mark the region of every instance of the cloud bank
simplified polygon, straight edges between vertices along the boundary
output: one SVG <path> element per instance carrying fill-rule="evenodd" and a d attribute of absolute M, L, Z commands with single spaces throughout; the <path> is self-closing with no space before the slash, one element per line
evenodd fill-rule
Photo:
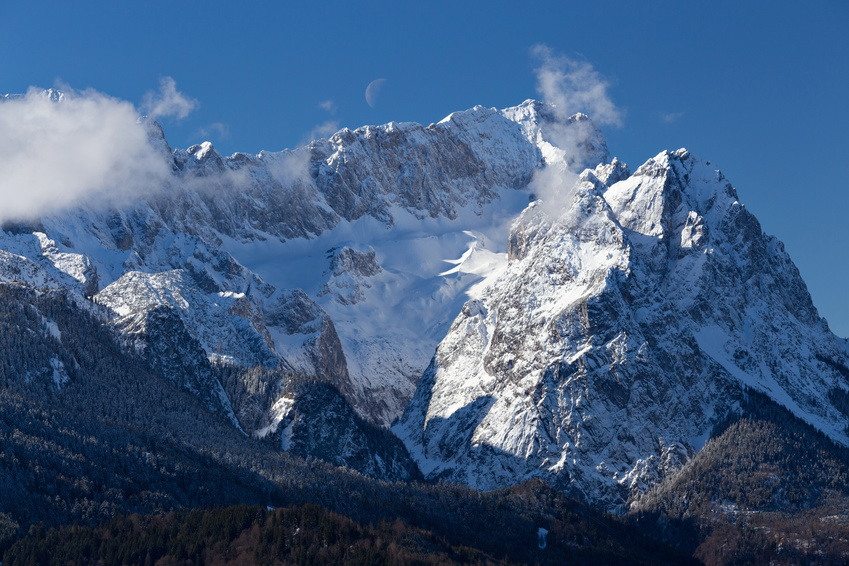
<path fill-rule="evenodd" d="M 159 189 L 171 175 L 166 155 L 149 143 L 147 126 L 138 120 L 138 112 L 131 103 L 113 98 L 92 90 L 80 92 L 66 91 L 60 100 L 50 96 L 50 92 L 31 88 L 25 96 L 7 98 L 0 103 L 0 195 L 2 202 L 0 221 L 28 220 L 74 206 L 117 205 L 135 197 L 147 195 Z M 170 80 L 163 91 L 166 96 L 157 103 L 158 112 L 180 107 L 167 102 Z"/>
<path fill-rule="evenodd" d="M 607 93 L 609 84 L 589 63 L 572 59 L 563 55 L 556 55 L 547 45 L 539 44 L 532 49 L 532 54 L 541 61 L 541 66 L 536 69 L 538 91 L 545 101 L 553 105 L 560 118 L 565 118 L 579 112 L 587 114 L 596 124 L 622 127 L 622 113 L 610 99 Z"/>

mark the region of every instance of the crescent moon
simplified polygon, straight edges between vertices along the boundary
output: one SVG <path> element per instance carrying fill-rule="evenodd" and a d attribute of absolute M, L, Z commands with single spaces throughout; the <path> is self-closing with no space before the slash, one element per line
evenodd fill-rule
<path fill-rule="evenodd" d="M 379 78 L 369 83 L 365 91 L 365 98 L 370 107 L 374 108 L 378 94 L 386 80 L 385 78 Z"/>

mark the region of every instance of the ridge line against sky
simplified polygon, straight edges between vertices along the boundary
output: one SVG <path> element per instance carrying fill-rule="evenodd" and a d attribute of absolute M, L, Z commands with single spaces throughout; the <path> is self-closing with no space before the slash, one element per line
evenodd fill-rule
<path fill-rule="evenodd" d="M 845 288 L 849 270 L 845 248 L 849 229 L 843 217 L 849 204 L 849 191 L 840 163 L 849 150 L 847 96 L 849 89 L 849 46 L 844 27 L 849 18 L 849 3 L 838 0 L 800 4 L 791 2 L 715 2 L 708 5 L 674 2 L 545 2 L 524 11 L 507 2 L 432 3 L 406 6 L 388 2 L 258 3 L 239 10 L 214 0 L 197 9 L 158 1 L 135 5 L 97 1 L 75 6 L 37 0 L 29 3 L 0 3 L 0 93 L 25 92 L 29 86 L 91 88 L 143 108 L 145 94 L 158 89 L 169 76 L 176 82 L 175 91 L 185 93 L 184 113 L 161 118 L 170 145 L 183 148 L 209 138 L 223 154 L 283 149 L 338 128 L 398 121 L 435 122 L 452 112 L 480 105 L 503 108 L 537 96 L 533 47 L 542 43 L 557 54 L 588 63 L 608 85 L 609 98 L 621 112 L 622 127 L 603 127 L 611 152 L 634 168 L 663 149 L 684 147 L 721 168 L 765 230 L 783 240 L 814 296 L 814 302 L 839 335 L 849 336 L 849 302 Z M 367 85 L 384 78 L 371 104 L 366 99 Z"/>

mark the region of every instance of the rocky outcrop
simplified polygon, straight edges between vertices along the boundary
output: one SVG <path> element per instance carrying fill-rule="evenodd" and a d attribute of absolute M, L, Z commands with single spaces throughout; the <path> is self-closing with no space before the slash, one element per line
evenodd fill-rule
<path fill-rule="evenodd" d="M 329 279 L 317 296 L 333 295 L 336 301 L 344 305 L 354 304 L 365 299 L 364 288 L 371 288 L 369 278 L 374 276 L 383 271 L 377 261 L 375 249 L 369 246 L 367 251 L 359 251 L 346 246 L 332 250 L 328 253 L 331 257 Z"/>
<path fill-rule="evenodd" d="M 269 425 L 254 433 L 261 438 L 273 438 L 285 450 L 299 455 L 317 457 L 329 462 L 355 470 L 365 475 L 386 481 L 407 481 L 421 479 L 421 474 L 402 443 L 391 432 L 368 423 L 356 414 L 344 400 L 335 387 L 326 383 L 298 381 L 288 385 L 284 393 L 271 408 Z"/>
<path fill-rule="evenodd" d="M 125 317 L 121 322 L 121 328 L 126 338 L 132 337 L 135 351 L 144 358 L 152 369 L 176 385 L 190 392 L 211 410 L 222 414 L 230 420 L 234 425 L 239 426 L 226 393 L 217 378 L 204 351 L 187 330 L 181 318 L 174 309 L 166 306 L 157 306 L 135 316 Z"/>

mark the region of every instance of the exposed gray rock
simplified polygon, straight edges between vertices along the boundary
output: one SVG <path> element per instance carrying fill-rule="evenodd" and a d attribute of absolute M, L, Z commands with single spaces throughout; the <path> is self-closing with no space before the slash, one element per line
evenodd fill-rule
<path fill-rule="evenodd" d="M 360 472 L 368 476 L 386 481 L 407 481 L 421 479 L 421 474 L 402 443 L 391 432 L 368 423 L 358 416 L 343 399 L 337 390 L 329 384 L 314 382 L 297 382 L 289 384 L 269 414 L 272 420 L 267 427 L 258 431 L 258 436 L 274 438 L 283 449 L 299 455 L 316 457 Z"/>
<path fill-rule="evenodd" d="M 327 253 L 331 258 L 329 279 L 317 296 L 332 294 L 338 302 L 344 305 L 356 303 L 364 299 L 363 288 L 371 288 L 368 278 L 375 276 L 382 271 L 377 261 L 375 250 L 369 246 L 368 251 L 358 251 L 346 246 L 339 249 L 332 249 Z"/>

